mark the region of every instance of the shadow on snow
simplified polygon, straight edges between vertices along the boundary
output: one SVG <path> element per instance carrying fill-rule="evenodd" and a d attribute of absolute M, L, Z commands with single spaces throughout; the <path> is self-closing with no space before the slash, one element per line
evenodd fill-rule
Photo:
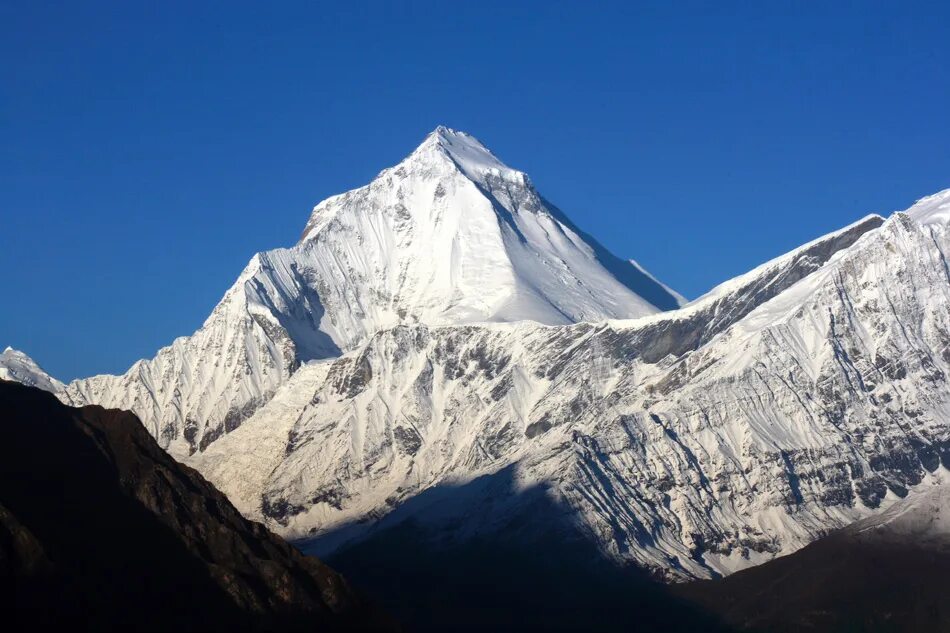
<path fill-rule="evenodd" d="M 436 486 L 412 497 L 375 523 L 354 523 L 296 545 L 311 554 L 321 556 L 358 586 L 375 597 L 380 604 L 414 631 L 722 631 L 726 630 L 713 616 L 676 596 L 642 569 L 619 565 L 607 558 L 579 525 L 572 510 L 553 500 L 542 486 L 519 490 L 515 483 L 513 466 L 464 484 Z"/>

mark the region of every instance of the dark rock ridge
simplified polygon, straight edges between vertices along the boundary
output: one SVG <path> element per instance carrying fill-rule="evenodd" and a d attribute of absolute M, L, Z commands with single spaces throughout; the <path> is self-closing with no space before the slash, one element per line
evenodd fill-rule
<path fill-rule="evenodd" d="M 84 629 L 101 630 L 392 630 L 397 627 L 357 595 L 341 576 L 315 558 L 304 555 L 259 524 L 244 519 L 231 503 L 198 473 L 167 456 L 132 413 L 93 406 L 70 408 L 45 391 L 0 380 L 0 471 L 0 600 L 6 630 Z"/>

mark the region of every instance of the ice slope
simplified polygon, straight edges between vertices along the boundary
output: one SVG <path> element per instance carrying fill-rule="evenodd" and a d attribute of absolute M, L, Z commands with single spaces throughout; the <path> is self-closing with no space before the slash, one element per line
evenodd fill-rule
<path fill-rule="evenodd" d="M 55 393 L 60 392 L 65 388 L 64 384 L 47 374 L 34 360 L 24 353 L 8 346 L 0 355 L 0 379 L 14 381 Z"/>
<path fill-rule="evenodd" d="M 930 196 L 925 197 L 919 200 L 905 212 L 921 225 L 933 225 L 938 227 L 945 226 L 950 223 L 950 189 L 947 189 Z"/>
<path fill-rule="evenodd" d="M 314 247 L 313 269 L 328 316 L 327 330 L 343 350 L 363 342 L 368 334 L 403 323 L 419 322 L 434 325 L 474 322 L 532 320 L 548 324 L 640 316 L 678 307 L 682 299 L 642 270 L 612 256 L 573 225 L 537 193 L 524 173 L 507 167 L 472 136 L 440 126 L 402 163 L 381 173 L 370 185 L 326 200 L 314 209 L 300 243 Z"/>
<path fill-rule="evenodd" d="M 426 323 L 430 325 L 531 320 L 552 324 L 646 315 L 678 306 L 682 299 L 636 266 L 615 257 L 578 230 L 535 191 L 526 175 L 503 164 L 472 136 L 440 127 L 400 164 L 381 173 L 371 184 L 317 204 L 298 245 L 257 254 L 198 331 L 175 341 L 151 359 L 139 361 L 121 376 L 97 376 L 70 383 L 63 398 L 70 405 L 93 403 L 134 411 L 160 443 L 178 458 L 202 450 L 238 426 L 282 386 L 303 362 L 333 357 L 359 347 L 377 332 L 402 324 Z"/>
<path fill-rule="evenodd" d="M 460 539 L 513 524 L 548 529 L 559 522 L 580 525 L 601 550 L 620 561 L 638 563 L 672 579 L 721 575 L 795 550 L 825 533 L 872 514 L 915 487 L 944 475 L 950 460 L 950 274 L 946 265 L 950 228 L 938 216 L 946 191 L 886 220 L 875 215 L 806 245 L 720 287 L 678 311 L 632 319 L 551 327 L 531 322 L 437 326 L 407 323 L 381 332 L 339 358 L 306 365 L 243 426 L 190 461 L 250 515 L 264 520 L 287 536 L 310 538 L 313 548 L 336 547 L 349 538 L 371 538 L 375 530 L 408 516 Z M 408 503 L 423 492 L 503 471 L 515 473 L 506 497 L 490 486 L 490 496 L 452 507 Z M 525 517 L 517 495 L 541 487 L 561 511 Z"/>

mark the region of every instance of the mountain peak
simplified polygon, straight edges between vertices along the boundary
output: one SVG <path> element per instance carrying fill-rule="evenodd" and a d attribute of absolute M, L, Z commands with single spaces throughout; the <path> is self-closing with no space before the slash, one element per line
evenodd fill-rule
<path fill-rule="evenodd" d="M 447 149 L 457 146 L 468 146 L 476 148 L 484 152 L 491 153 L 479 140 L 469 133 L 460 130 L 456 130 L 443 125 L 438 125 L 434 130 L 427 135 L 420 147 L 435 144 Z"/>
<path fill-rule="evenodd" d="M 414 162 L 419 161 L 428 162 L 434 159 L 448 159 L 470 179 L 481 182 L 488 176 L 512 177 L 523 180 L 524 174 L 507 166 L 474 136 L 465 132 L 439 125 L 430 133 L 420 145 L 406 160 Z"/>
<path fill-rule="evenodd" d="M 64 384 L 52 377 L 46 372 L 31 358 L 23 352 L 7 346 L 0 355 L 0 379 L 14 381 L 55 393 L 64 390 Z"/>
<path fill-rule="evenodd" d="M 325 287 L 319 303 L 329 313 L 337 347 L 347 350 L 371 332 L 408 320 L 437 325 L 467 322 L 533 320 L 548 324 L 644 316 L 680 306 L 682 299 L 634 265 L 616 257 L 574 226 L 564 214 L 541 197 L 524 173 L 507 166 L 473 135 L 439 125 L 400 164 L 384 170 L 368 185 L 325 200 L 315 207 L 301 237 L 301 245 L 328 251 L 318 268 Z"/>

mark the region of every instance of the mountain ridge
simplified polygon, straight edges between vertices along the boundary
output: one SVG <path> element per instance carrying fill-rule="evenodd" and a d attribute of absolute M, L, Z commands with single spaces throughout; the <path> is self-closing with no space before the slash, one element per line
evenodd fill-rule
<path fill-rule="evenodd" d="M 608 557 L 675 581 L 724 575 L 796 550 L 829 531 L 870 515 L 941 473 L 950 458 L 948 378 L 950 366 L 950 273 L 945 256 L 950 247 L 949 189 L 885 218 L 873 214 L 803 245 L 721 285 L 676 310 L 659 312 L 605 290 L 624 285 L 600 264 L 596 249 L 570 227 L 517 170 L 510 170 L 470 136 L 440 128 L 409 157 L 365 186 L 318 204 L 299 245 L 257 255 L 200 330 L 123 375 L 74 381 L 62 396 L 66 401 L 115 403 L 140 412 L 151 433 L 217 484 L 242 511 L 289 537 L 318 542 L 354 523 L 353 539 L 373 539 L 373 530 L 426 490 L 511 469 L 513 488 L 542 486 L 563 511 L 551 521 L 575 520 Z M 498 501 L 495 514 L 430 517 L 426 508 L 412 520 L 471 524 L 456 537 L 493 530 L 515 518 L 534 525 L 546 518 L 519 516 L 517 507 Z M 435 243 L 447 265 L 425 277 L 418 254 Z M 470 236 L 478 255 L 424 232 L 438 229 Z M 538 283 L 525 295 L 507 281 L 516 268 Z M 549 259 L 511 257 L 498 267 L 494 255 L 521 252 L 526 243 Z M 582 272 L 588 284 L 572 284 L 570 275 Z M 568 288 L 556 297 L 547 288 Z"/>
<path fill-rule="evenodd" d="M 884 220 L 874 215 L 794 250 L 679 311 L 627 321 L 550 326 L 529 323 L 452 326 L 405 325 L 378 333 L 360 350 L 302 368 L 277 397 L 221 444 L 191 459 L 243 509 L 290 536 L 318 541 L 351 521 L 362 527 L 351 538 L 372 538 L 373 525 L 431 486 L 477 477 L 512 465 L 518 486 L 545 484 L 606 552 L 622 563 L 642 565 L 674 580 L 725 574 L 794 550 L 829 531 L 868 515 L 947 466 L 946 386 L 950 324 L 940 306 L 950 302 L 950 285 L 939 263 L 949 244 L 946 226 L 922 226 L 903 212 Z M 513 520 L 518 511 L 495 501 L 500 515 L 460 515 L 450 519 L 490 532 L 494 521 Z"/>
<path fill-rule="evenodd" d="M 161 349 L 153 359 L 139 361 L 122 376 L 103 375 L 74 381 L 65 389 L 67 403 L 97 402 L 135 411 L 163 446 L 179 457 L 201 451 L 234 429 L 266 401 L 305 362 L 335 357 L 363 343 L 377 331 L 406 323 L 446 324 L 532 320 L 555 324 L 652 314 L 660 309 L 630 289 L 636 287 L 666 307 L 679 305 L 680 299 L 638 268 L 616 257 L 572 227 L 563 214 L 540 197 L 523 173 L 506 166 L 470 135 L 440 127 L 401 163 L 382 172 L 368 185 L 327 199 L 316 206 L 298 245 L 256 254 L 198 331 Z"/>

